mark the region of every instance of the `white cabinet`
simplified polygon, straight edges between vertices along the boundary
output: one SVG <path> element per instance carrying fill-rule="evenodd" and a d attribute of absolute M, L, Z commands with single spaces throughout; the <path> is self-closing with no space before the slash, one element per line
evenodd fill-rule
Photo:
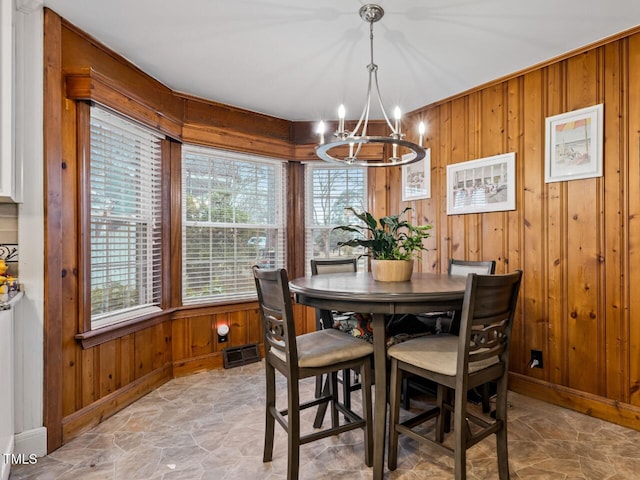
<path fill-rule="evenodd" d="M 22 178 L 21 155 L 17 155 L 16 142 L 16 115 L 23 115 L 16 101 L 20 98 L 15 95 L 19 72 L 18 56 L 16 47 L 21 47 L 15 41 L 16 23 L 15 0 L 0 0 L 0 202 L 22 202 Z"/>
<path fill-rule="evenodd" d="M 11 454 L 13 453 L 14 445 L 14 425 L 13 402 L 14 389 L 13 374 L 13 310 L 4 310 L 0 312 L 0 431 L 0 479 L 6 480 L 9 475 Z"/>

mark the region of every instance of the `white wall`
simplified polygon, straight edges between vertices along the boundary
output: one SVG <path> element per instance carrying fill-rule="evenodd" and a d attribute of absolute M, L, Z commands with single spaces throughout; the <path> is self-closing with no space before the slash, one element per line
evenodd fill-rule
<path fill-rule="evenodd" d="M 13 342 L 14 337 L 13 316 L 11 311 L 0 312 L 0 456 L 0 479 L 5 480 L 9 477 L 11 465 L 10 457 L 14 450 L 14 439 L 13 396 L 14 390 L 13 353 L 14 349 Z M 13 69 L 14 47 L 13 36 L 13 15 L 14 9 L 12 0 L 0 0 L 0 171 L 4 171 L 1 166 L 10 164 L 13 160 Z M 6 180 L 2 174 L 2 180 Z"/>
<path fill-rule="evenodd" d="M 15 417 L 15 452 L 29 455 L 34 453 L 40 456 L 46 455 L 46 430 L 43 426 L 44 264 L 43 124 L 43 0 L 15 0 L 17 8 L 15 14 L 15 43 L 16 49 L 14 102 L 15 108 L 15 146 L 16 164 L 24 167 L 16 173 L 21 176 L 25 172 L 23 187 L 23 201 L 18 208 L 18 231 L 20 283 L 24 285 L 25 295 L 15 309 L 14 379 Z"/>

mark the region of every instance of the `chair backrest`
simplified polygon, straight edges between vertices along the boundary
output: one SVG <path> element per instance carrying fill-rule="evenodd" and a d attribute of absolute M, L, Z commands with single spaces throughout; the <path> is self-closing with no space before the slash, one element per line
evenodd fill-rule
<path fill-rule="evenodd" d="M 281 354 L 274 353 L 281 358 L 285 358 L 288 365 L 298 365 L 295 325 L 291 297 L 288 282 L 288 277 L 285 269 L 264 269 L 254 266 L 253 271 L 261 314 L 264 338 L 265 355 L 270 355 L 272 349 Z"/>
<path fill-rule="evenodd" d="M 473 261 L 450 259 L 449 264 L 448 273 L 452 275 L 468 275 L 469 273 L 484 274 L 495 274 L 496 261 Z"/>
<path fill-rule="evenodd" d="M 480 275 L 472 273 L 468 275 L 462 310 L 459 336 L 460 346 L 458 350 L 458 365 L 467 365 L 469 373 L 499 363 L 503 368 L 502 373 L 506 374 L 508 367 L 509 348 L 511 337 L 511 332 L 522 276 L 522 270 L 517 270 L 512 273 L 500 275 Z M 460 367 L 458 373 L 464 373 Z"/>
<path fill-rule="evenodd" d="M 349 272 L 357 272 L 357 257 L 338 257 L 335 258 L 311 259 L 311 269 L 312 275 Z"/>
<path fill-rule="evenodd" d="M 357 272 L 357 257 L 337 257 L 333 258 L 311 259 L 311 271 L 312 275 L 316 275 L 338 273 Z M 333 322 L 333 317 L 331 311 L 316 309 L 316 329 L 319 330 L 325 328 L 329 328 Z"/>

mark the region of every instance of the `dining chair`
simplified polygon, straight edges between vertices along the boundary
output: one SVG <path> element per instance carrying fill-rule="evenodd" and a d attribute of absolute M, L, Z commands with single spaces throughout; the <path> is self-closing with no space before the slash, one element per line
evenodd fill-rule
<path fill-rule="evenodd" d="M 460 311 L 452 311 L 448 312 L 438 312 L 426 314 L 420 314 L 418 317 L 424 322 L 431 322 L 435 331 L 439 333 L 442 332 L 454 334 L 458 334 L 460 322 Z M 484 274 L 495 274 L 496 261 L 482 261 L 462 260 L 450 258 L 448 266 L 448 275 L 468 275 L 469 273 Z M 419 384 L 412 382 L 409 378 L 405 378 L 403 385 L 403 408 L 408 410 L 410 407 L 410 388 L 423 390 Z M 481 388 L 479 395 L 481 399 L 482 406 L 484 414 L 490 412 L 490 388 L 488 384 L 484 384 Z"/>
<path fill-rule="evenodd" d="M 310 260 L 311 270 L 312 275 L 338 273 L 357 272 L 357 257 L 337 257 L 333 258 L 315 258 Z M 331 328 L 333 324 L 335 312 L 324 310 L 316 309 L 316 329 Z"/>
<path fill-rule="evenodd" d="M 315 258 L 310 260 L 311 270 L 312 275 L 320 275 L 324 274 L 357 272 L 357 257 L 335 257 L 333 258 Z M 356 321 L 354 312 L 341 312 L 326 310 L 316 309 L 316 330 L 334 328 L 335 325 L 339 325 L 340 329 L 344 331 L 348 331 L 348 327 L 342 325 L 343 322 L 352 323 Z M 351 403 L 351 392 L 358 390 L 360 387 L 360 382 L 356 372 L 353 384 L 351 381 L 351 370 L 345 370 L 338 378 L 338 383 L 343 385 L 343 401 L 346 407 L 350 409 Z M 314 424 L 315 428 L 320 428 L 325 414 L 326 404 L 324 409 L 319 411 Z M 323 377 L 316 377 L 316 397 L 321 396 L 323 381 Z"/>
<path fill-rule="evenodd" d="M 388 468 L 393 471 L 397 468 L 399 434 L 404 434 L 416 440 L 429 442 L 454 455 L 455 480 L 464 480 L 466 476 L 466 450 L 488 436 L 496 434 L 499 480 L 507 480 L 509 476 L 507 438 L 507 386 L 511 333 L 522 275 L 522 271 L 518 270 L 510 274 L 494 275 L 479 275 L 474 273 L 468 274 L 462 309 L 459 335 L 443 334 L 417 338 L 390 347 L 387 354 L 391 360 L 389 438 Z M 399 419 L 401 385 L 402 379 L 407 373 L 431 380 L 437 384 L 437 398 L 435 407 L 410 418 L 401 423 Z M 466 393 L 471 388 L 485 384 L 490 381 L 497 381 L 496 413 L 495 419 L 483 414 L 475 415 L 468 410 Z M 453 416 L 453 448 L 443 445 L 445 430 L 445 417 L 450 412 Z M 430 439 L 425 433 L 416 431 L 415 427 L 429 420 L 435 420 L 435 437 Z"/>
<path fill-rule="evenodd" d="M 336 329 L 325 329 L 296 336 L 292 303 L 286 269 L 261 269 L 254 265 L 253 270 L 262 321 L 265 351 L 266 393 L 266 412 L 263 462 L 271 462 L 273 454 L 275 420 L 287 431 L 288 445 L 287 479 L 294 480 L 299 476 L 299 450 L 301 445 L 323 438 L 359 428 L 364 432 L 365 465 L 372 466 L 373 441 L 371 382 L 370 367 L 373 349 L 371 345 Z M 337 390 L 337 374 L 340 370 L 359 369 L 362 386 L 362 416 L 339 402 Z M 300 410 L 328 403 L 331 413 L 331 428 L 301 435 Z M 299 384 L 300 379 L 319 376 L 327 373 L 329 379 L 320 397 L 301 403 Z M 287 408 L 282 410 L 276 407 L 276 370 L 287 378 Z M 347 420 L 340 425 L 338 412 L 342 413 Z"/>
<path fill-rule="evenodd" d="M 485 261 L 460 260 L 451 258 L 449 261 L 448 272 L 451 275 L 467 275 L 471 273 L 474 273 L 482 275 L 493 274 L 495 273 L 496 262 L 493 260 Z M 460 324 L 459 318 L 461 313 L 460 312 L 449 312 L 448 318 L 450 319 L 446 328 L 447 333 L 457 334 L 459 330 Z"/>

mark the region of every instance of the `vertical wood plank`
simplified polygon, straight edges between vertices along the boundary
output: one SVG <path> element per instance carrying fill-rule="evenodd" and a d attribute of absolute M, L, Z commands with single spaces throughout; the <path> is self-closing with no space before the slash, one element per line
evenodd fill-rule
<path fill-rule="evenodd" d="M 451 154 L 449 164 L 455 164 L 469 160 L 467 146 L 468 140 L 466 115 L 467 117 L 467 105 L 464 99 L 453 100 L 451 107 L 451 121 L 449 125 L 450 137 L 451 144 L 450 148 Z M 468 233 L 465 220 L 466 215 L 451 215 L 449 219 L 450 226 L 451 258 L 466 259 Z"/>
<path fill-rule="evenodd" d="M 96 389 L 95 373 L 96 371 L 95 366 L 97 362 L 95 361 L 94 354 L 97 350 L 94 348 L 82 350 L 80 355 L 81 361 L 79 369 L 82 373 L 82 381 L 80 385 L 81 399 L 80 406 L 84 407 L 89 405 L 98 399 Z"/>
<path fill-rule="evenodd" d="M 97 367 L 99 390 L 99 399 L 115 391 L 116 389 L 116 372 L 119 366 L 120 357 L 117 350 L 119 350 L 116 346 L 117 341 L 110 341 L 96 347 L 95 348 L 99 350 L 99 363 Z"/>
<path fill-rule="evenodd" d="M 630 112 L 640 112 L 640 89 L 631 87 L 640 83 L 640 33 L 630 37 L 628 43 L 628 56 L 629 60 L 628 71 L 629 84 L 628 117 L 628 157 L 627 194 L 628 203 L 627 210 L 628 233 L 626 249 L 628 257 L 624 268 L 627 280 L 625 287 L 628 300 L 629 337 L 629 356 L 628 360 L 629 370 L 628 386 L 629 390 L 629 402 L 640 407 L 640 296 L 636 287 L 640 284 L 640 228 L 640 119 L 637 114 Z"/>
<path fill-rule="evenodd" d="M 182 302 L 182 215 L 171 215 L 169 222 L 170 236 L 170 246 L 169 251 L 170 265 L 169 286 L 170 290 L 169 305 L 173 307 L 180 306 Z M 182 176 L 182 153 L 181 144 L 172 140 L 169 147 L 170 181 L 169 187 L 170 193 L 170 211 L 175 212 L 182 212 L 182 186 L 181 182 Z"/>
<path fill-rule="evenodd" d="M 174 362 L 188 358 L 187 337 L 187 320 L 183 318 L 173 320 L 171 323 L 172 327 L 172 358 Z"/>
<path fill-rule="evenodd" d="M 76 226 L 78 218 L 77 203 L 72 207 L 63 209 L 61 220 L 62 229 L 60 234 L 64 239 L 61 256 L 62 263 L 60 272 L 56 275 L 60 280 L 62 288 L 62 313 L 59 320 L 62 330 L 63 381 L 62 385 L 63 405 L 63 412 L 65 416 L 80 407 L 76 402 L 76 394 L 81 388 L 82 372 L 77 369 L 78 346 L 74 337 L 83 321 L 79 318 L 80 310 L 78 306 L 78 260 L 75 246 L 79 238 L 79 230 Z M 78 171 L 76 159 L 76 147 L 77 143 L 76 130 L 77 121 L 75 103 L 65 99 L 62 117 L 63 132 L 62 141 L 62 155 L 67 161 L 59 161 L 55 168 L 63 172 L 61 179 L 62 190 L 65 196 L 69 195 L 74 199 L 78 194 L 77 181 Z"/>
<path fill-rule="evenodd" d="M 247 343 L 262 343 L 262 325 L 261 320 L 260 313 L 258 309 L 251 309 L 246 311 L 247 331 Z"/>
<path fill-rule="evenodd" d="M 44 308 L 44 390 L 47 394 L 43 401 L 43 422 L 47 429 L 47 445 L 48 451 L 56 450 L 62 443 L 63 393 L 64 389 L 62 364 L 64 365 L 62 346 L 63 334 L 60 320 L 63 314 L 60 276 L 62 268 L 62 218 L 63 205 L 62 196 L 61 161 L 62 155 L 62 107 L 63 103 L 61 87 L 62 83 L 61 18 L 50 10 L 44 9 L 44 88 L 46 93 L 43 106 L 44 126 L 43 138 L 44 144 L 45 236 L 44 249 L 44 293 L 46 300 Z"/>
<path fill-rule="evenodd" d="M 600 292 L 599 258 L 601 254 L 599 238 L 601 231 L 601 217 L 599 209 L 603 199 L 599 196 L 598 179 L 585 179 L 567 182 L 567 237 L 572 245 L 567 250 L 567 278 L 572 280 L 568 282 L 567 293 L 569 312 L 567 339 L 569 343 L 568 356 L 568 386 L 590 393 L 598 394 L 602 391 L 598 374 L 601 366 L 599 361 L 600 339 L 599 332 L 598 303 Z M 567 60 L 567 109 L 572 110 L 596 104 L 598 100 L 597 93 L 597 56 L 594 50 Z"/>
<path fill-rule="evenodd" d="M 486 157 L 509 152 L 505 149 L 506 143 L 505 139 L 506 121 L 507 116 L 505 106 L 506 102 L 506 83 L 482 90 L 482 103 L 481 156 Z M 496 260 L 496 273 L 504 272 L 504 251 L 506 235 L 505 226 L 507 215 L 503 212 L 493 212 L 482 215 L 482 221 L 480 225 L 480 244 L 481 248 L 477 256 L 477 260 Z"/>
<path fill-rule="evenodd" d="M 230 346 L 237 346 L 246 344 L 248 335 L 247 329 L 246 312 L 244 311 L 237 311 L 229 314 L 228 319 L 230 330 L 230 335 L 229 340 Z"/>
<path fill-rule="evenodd" d="M 447 215 L 447 165 L 452 163 L 451 155 L 453 150 L 452 145 L 451 110 L 451 101 L 436 108 L 438 112 L 437 131 L 429 134 L 432 139 L 433 151 L 438 155 L 432 155 L 432 173 L 438 177 L 437 181 L 432 180 L 432 195 L 440 197 L 438 213 L 439 221 L 437 225 L 437 232 L 439 243 L 439 267 L 441 272 L 446 272 L 448 268 L 448 259 L 453 257 L 452 218 Z"/>
<path fill-rule="evenodd" d="M 481 133 L 483 126 L 483 118 L 482 114 L 483 104 L 483 99 L 482 92 L 476 92 L 468 95 L 467 112 L 467 128 L 468 136 L 466 140 L 467 148 L 467 155 L 464 161 L 469 160 L 477 159 L 482 157 L 482 137 Z M 466 245 L 463 259 L 470 260 L 480 260 L 482 245 L 482 226 L 485 215 L 477 214 L 465 214 L 464 217 L 466 236 Z"/>
<path fill-rule="evenodd" d="M 433 109 L 423 113 L 414 123 L 418 124 L 421 120 L 425 125 L 425 136 L 423 145 L 430 150 L 430 160 L 431 166 L 429 170 L 429 183 L 431 191 L 430 198 L 419 201 L 421 209 L 421 217 L 420 223 L 433 225 L 431 232 L 431 237 L 424 242 L 428 250 L 422 254 L 422 271 L 439 271 L 439 259 L 441 252 L 439 244 L 442 237 L 442 231 L 446 226 L 446 214 L 443 219 L 440 215 L 441 200 L 442 196 L 437 194 L 440 190 L 439 182 L 441 181 L 440 170 L 441 161 L 438 150 L 436 147 L 437 143 L 434 139 L 437 135 L 439 126 L 438 109 Z"/>
<path fill-rule="evenodd" d="M 516 210 L 507 212 L 506 251 L 506 257 L 504 261 L 504 271 L 509 272 L 522 267 L 521 261 L 523 221 L 523 191 L 525 164 L 523 153 L 524 120 L 523 109 L 523 78 L 509 80 L 507 88 L 508 113 L 506 139 L 506 152 L 516 151 Z M 524 353 L 524 302 L 520 299 L 518 306 L 518 313 L 514 320 L 510 358 L 510 370 L 521 373 L 526 371 L 526 361 Z"/>
<path fill-rule="evenodd" d="M 153 360 L 155 348 L 153 332 L 153 328 L 148 328 L 134 333 L 135 351 L 135 378 L 138 379 L 149 373 L 153 370 Z"/>
<path fill-rule="evenodd" d="M 604 47 L 604 82 L 604 101 L 606 108 L 604 115 L 604 157 L 608 160 L 603 164 L 604 208 L 603 231 L 605 235 L 602 260 L 605 264 L 603 270 L 604 299 L 601 303 L 604 307 L 605 347 L 605 367 L 602 371 L 605 375 L 607 397 L 627 399 L 625 380 L 628 374 L 625 359 L 627 355 L 627 340 L 623 311 L 624 298 L 622 292 L 624 243 L 622 234 L 625 228 L 623 219 L 624 205 L 624 188 L 623 175 L 626 170 L 624 165 L 628 158 L 624 146 L 628 140 L 624 120 L 627 116 L 625 95 L 627 90 L 624 79 L 627 79 L 626 62 L 623 62 L 624 42 L 615 42 Z"/>
<path fill-rule="evenodd" d="M 524 100 L 524 128 L 523 153 L 524 167 L 523 202 L 521 208 L 524 214 L 523 248 L 522 259 L 524 281 L 521 289 L 520 298 L 526 313 L 524 327 L 524 342 L 525 350 L 523 360 L 529 362 L 529 349 L 543 350 L 543 356 L 546 349 L 546 323 L 544 305 L 544 273 L 543 262 L 545 246 L 544 242 L 545 222 L 543 216 L 544 181 L 543 154 L 544 137 L 541 127 L 544 117 L 542 102 L 543 82 L 542 72 L 538 70 L 525 75 L 524 80 L 525 95 Z M 541 377 L 545 375 L 544 371 L 530 369 L 529 374 Z"/>
<path fill-rule="evenodd" d="M 120 345 L 120 368 L 118 389 L 132 382 L 134 378 L 134 358 L 133 339 L 133 335 L 129 334 L 119 339 Z"/>
<path fill-rule="evenodd" d="M 223 323 L 229 325 L 226 315 L 217 315 L 211 316 L 207 315 L 203 316 L 194 317 L 189 320 L 189 335 L 188 339 L 190 347 L 189 350 L 189 356 L 194 357 L 211 353 L 214 349 L 214 333 L 217 329 L 217 326 Z M 223 349 L 228 345 L 223 345 Z M 215 334 L 216 338 L 217 343 L 217 334 Z"/>
<path fill-rule="evenodd" d="M 546 263 L 546 308 L 549 325 L 548 330 L 549 334 L 548 343 L 547 368 L 549 380 L 559 384 L 565 384 L 568 378 L 566 328 L 567 324 L 565 258 L 567 241 L 566 236 L 566 210 L 565 206 L 566 190 L 566 182 L 553 182 L 546 184 L 546 242 L 547 246 Z M 545 117 L 551 116 L 561 113 L 565 110 L 565 88 L 564 63 L 551 65 L 545 69 L 546 85 L 545 103 L 546 109 Z M 546 151 L 542 161 L 546 161 Z"/>

